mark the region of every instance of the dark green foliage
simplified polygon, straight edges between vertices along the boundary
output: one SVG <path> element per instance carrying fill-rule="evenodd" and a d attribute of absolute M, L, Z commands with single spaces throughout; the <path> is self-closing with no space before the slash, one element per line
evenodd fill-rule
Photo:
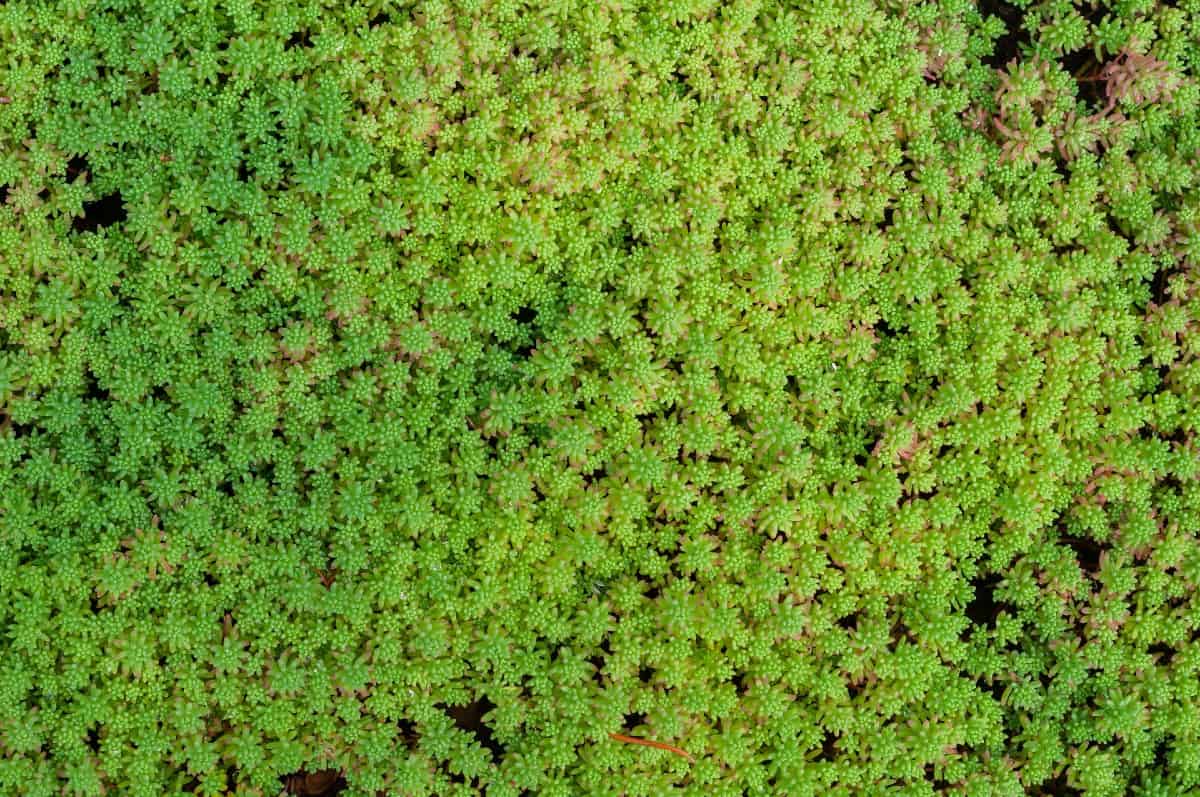
<path fill-rule="evenodd" d="M 1200 789 L 1200 171 L 1200 3 L 1144 0 L 736 2 L 331 2 L 9 0 L 0 6 L 0 794 L 272 795 L 345 778 L 345 795 L 1022 795 L 1196 795 Z M 693 758 L 613 740 L 613 732 L 671 743 Z"/>

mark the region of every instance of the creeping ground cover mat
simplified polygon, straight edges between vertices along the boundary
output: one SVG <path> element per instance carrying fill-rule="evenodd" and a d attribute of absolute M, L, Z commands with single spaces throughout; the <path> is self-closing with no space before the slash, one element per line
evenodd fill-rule
<path fill-rule="evenodd" d="M 815 796 L 1198 797 L 1200 781 L 1200 0 L 422 0 L 10 0 L 0 3 L 0 795 L 115 797 Z"/>

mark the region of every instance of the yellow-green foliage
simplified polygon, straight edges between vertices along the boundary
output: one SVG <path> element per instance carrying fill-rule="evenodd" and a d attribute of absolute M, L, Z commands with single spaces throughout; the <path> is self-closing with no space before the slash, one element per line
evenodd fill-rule
<path fill-rule="evenodd" d="M 347 795 L 490 795 L 1195 795 L 1200 784 L 1200 270 L 1200 1 L 1125 0 L 801 0 L 424 0 L 6 0 L 0 7 L 0 793 L 7 795 L 273 795 L 343 773 Z M 613 733 L 675 745 L 690 757 L 612 738 Z"/>

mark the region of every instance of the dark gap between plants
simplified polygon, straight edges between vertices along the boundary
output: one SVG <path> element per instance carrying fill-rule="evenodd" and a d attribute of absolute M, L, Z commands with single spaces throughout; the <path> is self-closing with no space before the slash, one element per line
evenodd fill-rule
<path fill-rule="evenodd" d="M 491 752 L 494 759 L 498 761 L 504 757 L 505 749 L 495 738 L 492 730 L 483 720 L 484 715 L 496 708 L 496 705 L 485 696 L 480 698 L 464 706 L 450 706 L 443 708 L 459 729 L 474 735 L 481 746 Z"/>
<path fill-rule="evenodd" d="M 82 397 L 85 401 L 90 400 L 105 402 L 110 401 L 110 394 L 108 390 L 100 385 L 97 379 L 89 371 L 85 378 L 85 389 Z"/>
<path fill-rule="evenodd" d="M 1165 739 L 1160 739 L 1155 745 L 1154 767 L 1161 772 L 1165 772 L 1165 768 L 1167 764 L 1167 747 Z"/>
<path fill-rule="evenodd" d="M 33 424 L 26 424 L 15 422 L 9 415 L 0 426 L 0 432 L 6 427 L 12 434 L 16 438 L 25 438 L 31 436 L 35 427 Z M 0 417 L 4 414 L 0 412 Z"/>
<path fill-rule="evenodd" d="M 537 309 L 527 306 L 522 306 L 512 316 L 518 325 L 528 325 L 533 323 L 537 317 Z"/>
<path fill-rule="evenodd" d="M 1104 91 L 1104 81 L 1096 79 L 1103 65 L 1096 57 L 1093 47 L 1084 47 L 1078 50 L 1064 54 L 1058 58 L 1062 68 L 1075 77 L 1078 85 L 1077 96 L 1087 104 L 1093 112 L 1102 108 L 1108 103 Z M 1076 5 L 1076 11 L 1085 18 L 1090 26 L 1096 26 L 1103 22 L 1104 16 L 1110 11 L 1105 4 L 1096 3 Z"/>
<path fill-rule="evenodd" d="M 982 679 L 977 680 L 976 684 L 981 691 L 990 695 L 999 704 L 1002 700 L 1005 684 L 997 678 L 993 678 L 990 684 L 984 683 Z"/>
<path fill-rule="evenodd" d="M 1035 797 L 1075 797 L 1082 794 L 1079 790 L 1068 785 L 1066 773 L 1064 772 L 1045 782 L 1030 789 L 1029 794 Z"/>
<path fill-rule="evenodd" d="M 286 793 L 290 795 L 300 795 L 304 797 L 332 797 L 340 793 L 349 786 L 341 772 L 337 770 L 328 769 L 310 773 L 303 771 L 284 776 L 280 779 Z"/>
<path fill-rule="evenodd" d="M 1065 55 L 1060 61 L 1062 68 L 1075 77 L 1077 88 L 1076 97 L 1085 104 L 1088 112 L 1095 113 L 1105 108 L 1108 102 L 1105 90 L 1105 82 L 1098 77 L 1103 65 L 1095 59 L 1094 53 L 1088 49 Z"/>
<path fill-rule="evenodd" d="M 1003 69 L 1012 59 L 1020 59 L 1022 47 L 1027 46 L 1030 41 L 1029 33 L 1022 28 L 1023 15 L 1022 10 L 1004 0 L 981 0 L 977 5 L 982 16 L 996 16 L 1004 22 L 1007 32 L 994 42 L 992 54 L 981 59 L 981 62 L 995 69 Z"/>
<path fill-rule="evenodd" d="M 678 69 L 674 69 L 670 76 L 667 85 L 676 98 L 681 99 L 687 96 L 689 89 L 686 76 L 680 73 Z"/>
<path fill-rule="evenodd" d="M 924 768 L 924 773 L 926 781 L 932 785 L 935 793 L 945 793 L 950 788 L 952 784 L 936 776 L 934 764 L 928 762 Z"/>
<path fill-rule="evenodd" d="M 661 593 L 659 585 L 643 574 L 639 573 L 636 578 L 649 587 L 644 594 L 646 598 L 652 601 L 657 600 Z"/>
<path fill-rule="evenodd" d="M 397 724 L 400 738 L 408 749 L 414 749 L 417 745 L 419 737 L 415 723 L 406 719 L 401 719 Z"/>
<path fill-rule="evenodd" d="M 82 155 L 75 155 L 69 159 L 66 168 L 66 177 L 71 178 L 84 173 L 90 174 L 90 166 L 86 157 Z"/>
<path fill-rule="evenodd" d="M 636 414 L 634 417 L 638 424 L 645 430 L 651 429 L 657 420 L 657 413 L 649 412 Z"/>
<path fill-rule="evenodd" d="M 602 685 L 604 680 L 603 670 L 606 663 L 606 659 L 598 654 L 596 654 L 587 658 L 588 663 L 594 668 L 592 679 L 595 683 Z"/>
<path fill-rule="evenodd" d="M 120 192 L 113 192 L 93 202 L 85 202 L 83 206 L 84 214 L 74 219 L 72 223 L 72 229 L 76 232 L 92 232 L 126 220 L 127 214 Z"/>
<path fill-rule="evenodd" d="M 597 484 L 608 476 L 607 466 L 601 465 L 596 467 L 589 473 L 582 473 L 583 479 L 586 486 Z"/>
<path fill-rule="evenodd" d="M 1149 647 L 1147 651 L 1156 661 L 1159 666 L 1165 666 L 1170 665 L 1173 660 L 1175 652 L 1174 648 L 1161 642 L 1156 642 Z"/>
<path fill-rule="evenodd" d="M 516 346 L 511 350 L 512 354 L 523 360 L 530 357 L 535 347 L 535 330 L 534 323 L 537 317 L 536 309 L 526 306 L 521 306 L 511 317 L 518 326 L 518 331 L 515 338 Z"/>
<path fill-rule="evenodd" d="M 308 30 L 294 31 L 285 43 L 285 50 L 297 47 L 307 48 L 311 46 L 311 37 Z"/>
<path fill-rule="evenodd" d="M 1088 573 L 1096 573 L 1099 568 L 1099 558 L 1103 548 L 1098 542 L 1089 538 L 1067 535 L 1060 537 L 1060 543 L 1069 547 L 1075 552 L 1077 561 L 1082 569 Z"/>
<path fill-rule="evenodd" d="M 837 737 L 830 731 L 826 729 L 823 737 L 820 757 L 819 760 L 831 761 L 836 760 L 837 756 L 836 743 Z"/>
<path fill-rule="evenodd" d="M 996 601 L 995 592 L 1001 580 L 998 574 L 990 573 L 978 577 L 971 582 L 974 596 L 965 609 L 966 615 L 973 625 L 991 629 L 995 627 L 995 621 L 1003 607 Z"/>
<path fill-rule="evenodd" d="M 1160 306 L 1166 303 L 1170 299 L 1167 292 L 1169 285 L 1169 278 L 1171 275 L 1168 269 L 1159 269 L 1155 273 L 1151 283 L 1151 301 L 1155 304 Z"/>
<path fill-rule="evenodd" d="M 1086 47 L 1058 56 L 1058 63 L 1064 72 L 1069 72 L 1077 80 L 1085 80 L 1079 85 L 1080 97 L 1085 89 L 1086 84 L 1097 83 L 1096 80 L 1087 79 L 1094 75 L 1100 68 L 1100 62 L 1096 60 L 1096 53 Z"/>
<path fill-rule="evenodd" d="M 730 682 L 735 686 L 735 692 L 739 697 L 743 697 L 747 695 L 749 688 L 747 674 L 743 672 L 735 672 Z"/>

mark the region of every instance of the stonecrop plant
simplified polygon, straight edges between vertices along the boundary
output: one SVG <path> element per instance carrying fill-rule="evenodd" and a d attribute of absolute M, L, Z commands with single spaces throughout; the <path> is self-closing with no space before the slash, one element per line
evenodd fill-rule
<path fill-rule="evenodd" d="M 1200 783 L 1200 0 L 420 0 L 10 0 L 0 3 L 0 795 L 333 795 L 352 797 L 763 795 L 1195 797 Z"/>

